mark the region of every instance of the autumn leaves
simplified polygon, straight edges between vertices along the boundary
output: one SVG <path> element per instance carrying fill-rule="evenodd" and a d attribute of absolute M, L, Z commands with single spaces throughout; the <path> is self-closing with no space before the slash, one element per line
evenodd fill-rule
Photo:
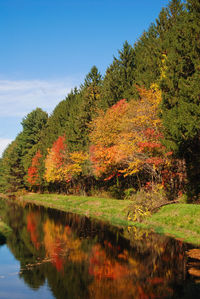
<path fill-rule="evenodd" d="M 161 103 L 161 94 L 159 90 L 154 88 L 147 90 L 143 88 L 137 88 L 141 99 L 137 100 L 132 100 L 129 102 L 123 99 L 109 109 L 105 113 L 100 112 L 98 116 L 93 122 L 90 137 L 92 144 L 90 148 L 90 155 L 94 171 L 97 176 L 108 176 L 122 174 L 125 176 L 133 175 L 141 171 L 143 171 L 149 174 L 153 177 L 153 180 L 157 180 L 158 176 L 161 177 L 161 172 L 165 166 L 169 164 L 169 152 L 167 155 L 166 148 L 161 144 L 162 134 L 162 126 L 161 121 L 158 116 L 160 101 Z"/>
<path fill-rule="evenodd" d="M 138 88 L 140 100 L 132 100 L 127 102 L 124 98 L 105 111 L 99 109 L 90 124 L 90 135 L 89 133 L 90 145 L 87 152 L 79 151 L 69 152 L 65 135 L 59 136 L 57 140 L 53 143 L 52 147 L 48 149 L 48 153 L 45 159 L 42 159 L 41 151 L 37 151 L 28 170 L 28 181 L 31 186 L 40 184 L 42 172 L 42 163 L 44 163 L 43 179 L 48 183 L 63 182 L 67 183 L 81 175 L 85 175 L 83 167 L 87 164 L 90 169 L 90 173 L 101 179 L 108 180 L 116 176 L 133 176 L 140 172 L 145 173 L 148 178 L 151 177 L 152 182 L 161 183 L 163 169 L 168 167 L 170 154 L 161 143 L 162 135 L 162 125 L 158 115 L 161 99 L 161 93 L 155 86 L 148 90 L 142 88 Z"/>

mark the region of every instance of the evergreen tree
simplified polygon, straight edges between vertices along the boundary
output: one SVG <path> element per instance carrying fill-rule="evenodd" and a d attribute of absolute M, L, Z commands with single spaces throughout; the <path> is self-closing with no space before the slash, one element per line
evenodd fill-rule
<path fill-rule="evenodd" d="M 149 89 L 152 83 L 156 83 L 160 76 L 160 67 L 161 55 L 159 47 L 159 43 L 158 34 L 156 26 L 152 24 L 149 29 L 149 30 L 143 33 L 143 34 L 135 45 L 134 50 L 135 48 L 135 61 L 136 65 L 135 76 L 135 84 L 136 84 L 142 87 L 143 86 Z"/>
<path fill-rule="evenodd" d="M 76 95 L 73 103 L 70 107 L 69 121 L 66 125 L 65 132 L 67 142 L 70 151 L 75 151 L 79 150 L 84 151 L 88 149 L 89 140 L 88 136 L 89 128 L 89 124 L 95 114 L 100 101 L 101 90 L 102 84 L 102 77 L 98 70 L 96 66 L 93 66 L 90 72 L 86 75 L 84 83 L 81 87 L 80 91 Z"/>
<path fill-rule="evenodd" d="M 161 81 L 161 87 L 163 95 L 162 114 L 163 123 L 165 127 L 165 132 L 166 144 L 173 149 L 177 156 L 185 159 L 186 163 L 188 179 L 188 193 L 190 197 L 194 197 L 198 195 L 200 191 L 200 173 L 199 168 L 200 158 L 199 154 L 200 148 L 199 130 L 200 126 L 200 105 L 199 101 L 200 97 L 199 85 L 200 79 L 200 71 L 199 67 L 200 55 L 200 44 L 199 40 L 200 32 L 200 13 L 198 1 L 188 1 L 187 5 L 187 9 L 182 9 L 182 5 L 179 0 L 170 1 L 169 7 L 171 12 L 170 17 L 173 21 L 173 24 L 165 37 L 168 45 L 170 45 L 166 50 L 166 67 L 165 74 Z"/>
<path fill-rule="evenodd" d="M 24 187 L 23 177 L 25 175 L 23 167 L 21 163 L 22 155 L 22 146 L 20 142 L 21 134 L 23 133 L 20 133 L 16 138 L 6 149 L 3 154 L 3 156 L 1 162 L 1 168 L 2 172 L 0 175 L 3 175 L 3 180 L 1 177 L 1 187 L 3 191 L 8 192 L 15 192 L 20 189 Z"/>
<path fill-rule="evenodd" d="M 6 181 L 5 178 L 5 171 L 2 157 L 0 160 L 0 192 L 4 192 L 5 190 Z"/>
<path fill-rule="evenodd" d="M 42 130 L 46 124 L 48 116 L 46 112 L 41 110 L 43 109 L 37 108 L 26 116 L 22 121 L 23 130 L 16 138 L 7 148 L 4 152 L 1 162 L 1 171 L 0 176 L 4 176 L 1 179 L 1 188 L 5 191 L 13 192 L 18 190 L 27 186 L 27 182 L 26 179 L 28 168 L 31 164 L 32 158 L 35 154 L 37 150 L 37 146 L 40 140 L 40 134 Z"/>
<path fill-rule="evenodd" d="M 135 58 L 135 52 L 132 46 L 126 41 L 123 45 L 123 49 L 120 51 L 118 51 L 119 57 L 114 57 L 113 63 L 107 68 L 104 80 L 103 79 L 102 106 L 107 108 L 111 106 L 120 100 L 124 98 L 128 99 L 132 98 L 135 92 L 134 86 Z"/>
<path fill-rule="evenodd" d="M 52 113 L 48 119 L 48 121 L 46 125 L 43 129 L 41 133 L 41 137 L 40 148 L 42 151 L 45 156 L 47 152 L 47 149 L 52 147 L 53 143 L 57 140 L 57 138 L 65 133 L 65 129 L 69 121 L 70 115 L 70 110 L 71 110 L 77 94 L 78 92 L 76 88 L 75 89 L 71 91 L 68 95 L 65 100 L 62 101 L 57 105 Z"/>
<path fill-rule="evenodd" d="M 90 71 L 86 76 L 84 82 L 84 84 L 80 86 L 84 89 L 85 88 L 89 88 L 87 87 L 91 88 L 92 87 L 96 88 L 100 86 L 102 82 L 102 77 L 96 66 L 93 66 Z"/>
<path fill-rule="evenodd" d="M 21 134 L 20 133 L 19 141 L 21 145 L 22 149 L 22 160 L 21 162 L 23 166 L 26 173 L 27 173 L 28 167 L 30 166 L 32 159 L 36 152 L 38 150 L 37 145 L 41 139 L 41 134 L 42 130 L 46 125 L 48 118 L 48 114 L 41 109 L 37 108 L 31 112 L 23 119 L 21 125 L 22 123 L 23 130 Z"/>

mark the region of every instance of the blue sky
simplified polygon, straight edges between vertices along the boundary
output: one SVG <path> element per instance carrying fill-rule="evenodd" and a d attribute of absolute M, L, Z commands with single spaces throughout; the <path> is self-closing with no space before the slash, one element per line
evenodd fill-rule
<path fill-rule="evenodd" d="M 160 10 L 168 4 L 167 0 L 75 0 L 0 0 L 0 128 L 0 154 L 7 144 L 16 137 L 21 130 L 20 122 L 27 114 L 38 106 L 50 113 L 74 86 L 79 86 L 93 65 L 97 66 L 99 70 L 103 74 L 117 52 L 126 40 L 133 45 L 143 32 L 158 16 Z"/>

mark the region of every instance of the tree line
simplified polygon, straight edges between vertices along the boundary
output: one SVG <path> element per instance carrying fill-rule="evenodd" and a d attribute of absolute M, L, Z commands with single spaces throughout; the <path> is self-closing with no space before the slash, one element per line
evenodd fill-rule
<path fill-rule="evenodd" d="M 150 189 L 155 185 L 164 190 L 168 198 L 172 199 L 184 193 L 191 199 L 197 199 L 200 191 L 200 86 L 200 3 L 196 0 L 171 0 L 167 7 L 162 9 L 158 17 L 133 45 L 125 41 L 122 48 L 107 69 L 103 77 L 94 65 L 79 88 L 75 87 L 55 108 L 50 116 L 38 107 L 22 119 L 22 130 L 11 144 L 6 148 L 0 161 L 0 192 L 14 192 L 22 189 L 45 192 L 64 192 L 70 194 L 92 194 L 104 191 L 115 197 L 122 198 L 129 192 L 136 192 L 142 188 Z"/>

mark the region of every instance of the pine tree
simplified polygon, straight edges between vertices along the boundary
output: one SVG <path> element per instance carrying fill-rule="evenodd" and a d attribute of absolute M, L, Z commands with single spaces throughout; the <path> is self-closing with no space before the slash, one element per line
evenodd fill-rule
<path fill-rule="evenodd" d="M 53 143 L 57 140 L 57 138 L 65 133 L 67 124 L 68 124 L 70 117 L 71 111 L 75 101 L 76 96 L 78 92 L 76 88 L 70 92 L 64 100 L 63 100 L 57 105 L 48 119 L 46 126 L 43 129 L 41 133 L 41 137 L 40 148 L 41 149 L 43 154 L 46 155 L 47 153 L 47 149 L 52 147 Z"/>
<path fill-rule="evenodd" d="M 89 128 L 89 124 L 91 121 L 99 104 L 101 91 L 102 81 L 102 77 L 95 65 L 93 66 L 90 72 L 86 76 L 84 83 L 81 87 L 80 91 L 76 95 L 73 103 L 70 107 L 70 112 L 69 121 L 66 126 L 65 131 L 67 143 L 71 152 L 76 151 L 84 151 L 88 149 L 89 140 L 88 136 Z"/>
<path fill-rule="evenodd" d="M 24 169 L 21 163 L 22 155 L 22 147 L 20 141 L 21 136 L 21 132 L 16 138 L 6 149 L 3 154 L 2 160 L 1 162 L 1 166 L 3 173 L 0 174 L 3 176 L 3 180 L 1 180 L 2 184 L 2 190 L 5 192 L 15 192 L 20 189 L 24 187 L 24 183 L 23 178 L 25 174 Z"/>
<path fill-rule="evenodd" d="M 157 30 L 155 25 L 153 24 L 152 24 L 147 32 L 146 30 L 135 45 L 134 50 L 135 48 L 135 61 L 136 65 L 135 76 L 135 84 L 136 84 L 142 87 L 150 88 L 152 83 L 156 83 L 160 76 L 160 64 L 161 56 L 159 46 L 159 42 Z"/>
<path fill-rule="evenodd" d="M 26 174 L 27 174 L 28 169 L 31 164 L 32 159 L 38 149 L 38 145 L 41 139 L 41 134 L 42 130 L 46 125 L 48 118 L 48 114 L 41 109 L 37 108 L 31 112 L 23 119 L 21 125 L 22 123 L 23 130 L 19 138 L 19 142 L 22 148 L 22 154 L 21 163 L 23 167 Z M 25 180 L 26 182 L 26 177 Z"/>
<path fill-rule="evenodd" d="M 198 1 L 188 1 L 187 5 L 187 9 L 181 9 L 182 5 L 179 0 L 170 2 L 169 7 L 171 13 L 169 16 L 173 22 L 173 26 L 171 26 L 165 37 L 166 44 L 170 45 L 166 50 L 166 70 L 160 85 L 162 90 L 163 98 L 162 111 L 163 109 L 162 117 L 165 130 L 166 145 L 172 149 L 178 157 L 185 159 L 186 163 L 188 179 L 188 196 L 193 197 L 198 195 L 200 191 L 200 173 L 199 168 L 200 158 L 199 154 L 200 148 L 199 130 L 200 126 L 200 105 L 199 101 L 200 95 L 199 87 L 200 77 L 200 70 L 199 66 L 200 56 L 200 44 L 199 40 L 200 32 L 200 14 Z"/>
<path fill-rule="evenodd" d="M 102 103 L 102 107 L 106 108 L 110 107 L 121 99 L 125 98 L 129 100 L 133 96 L 134 92 L 134 82 L 135 60 L 135 52 L 132 46 L 126 41 L 123 45 L 123 49 L 118 51 L 118 58 L 114 57 L 113 63 L 107 68 L 105 77 L 103 81 Z"/>

